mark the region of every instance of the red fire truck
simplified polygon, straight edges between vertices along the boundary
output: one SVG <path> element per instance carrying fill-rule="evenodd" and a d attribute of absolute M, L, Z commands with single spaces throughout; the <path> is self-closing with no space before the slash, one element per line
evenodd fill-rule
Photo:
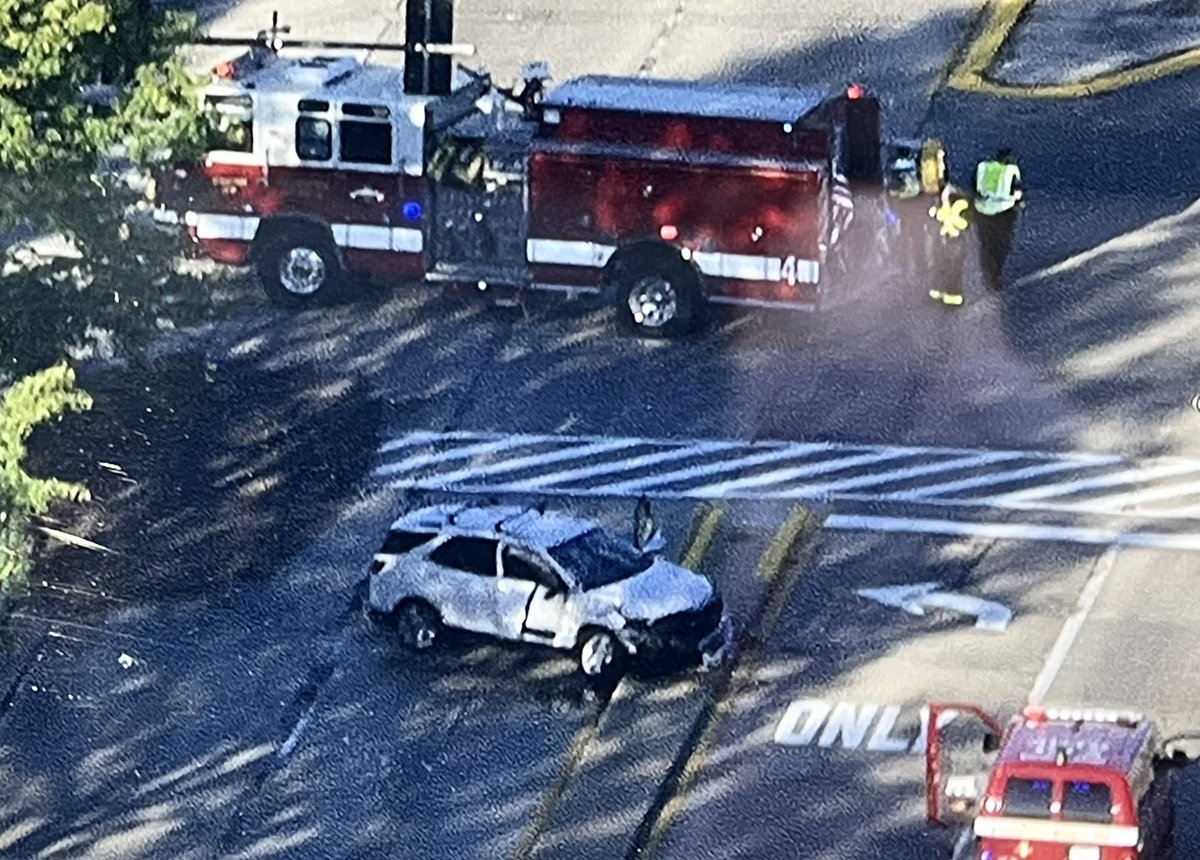
<path fill-rule="evenodd" d="M 505 90 L 453 60 L 451 10 L 444 0 L 413 1 L 404 45 L 290 43 L 286 49 L 403 49 L 404 67 L 361 62 L 349 56 L 286 57 L 278 26 L 264 32 L 244 55 L 216 66 L 203 100 L 223 131 L 223 142 L 198 165 L 181 165 L 157 185 L 167 218 L 175 212 L 202 253 L 225 264 L 253 264 L 266 291 L 281 303 L 310 304 L 346 284 L 346 275 L 453 284 L 508 297 L 530 288 L 596 296 L 615 307 L 621 323 L 643 334 L 668 337 L 691 329 L 709 303 L 815 310 L 826 302 L 854 261 L 846 242 L 851 221 L 868 221 L 861 199 L 883 193 L 880 102 L 855 84 L 834 93 L 814 90 L 593 76 L 576 79 L 547 90 L 544 64 L 527 65 L 522 89 Z"/>
<path fill-rule="evenodd" d="M 1052 709 L 1030 706 L 1004 727 L 976 706 L 956 704 L 931 705 L 926 755 L 928 818 L 933 824 L 970 826 L 976 852 L 965 856 L 982 860 L 1170 860 L 1174 846 L 1177 768 L 1190 762 L 1194 738 L 1159 739 L 1153 725 L 1140 714 L 1097 709 Z M 949 711 L 978 718 L 986 729 L 982 748 L 991 770 L 971 772 L 971 764 L 949 767 L 945 725 L 955 725 L 942 716 Z"/>

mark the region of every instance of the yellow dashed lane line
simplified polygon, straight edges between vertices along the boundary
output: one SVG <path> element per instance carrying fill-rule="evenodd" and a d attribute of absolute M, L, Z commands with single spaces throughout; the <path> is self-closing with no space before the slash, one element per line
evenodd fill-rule
<path fill-rule="evenodd" d="M 1103 74 L 1081 81 L 1056 84 L 1008 84 L 990 80 L 988 74 L 1021 16 L 1035 0 L 990 0 L 992 8 L 980 34 L 969 47 L 963 60 L 948 78 L 948 86 L 959 90 L 1003 97 L 1059 99 L 1081 98 L 1114 91 L 1133 85 L 1147 82 L 1200 65 L 1200 48 L 1195 48 L 1128 68 Z"/>
<path fill-rule="evenodd" d="M 780 583 L 779 577 L 798 539 L 814 525 L 814 513 L 801 506 L 795 506 L 788 518 L 775 534 L 757 566 L 756 575 L 767 583 L 768 597 L 759 625 L 758 641 L 735 671 L 743 678 L 753 672 L 770 637 L 800 580 L 803 566 L 798 563 Z M 732 684 L 720 694 L 712 705 L 712 715 L 682 771 L 676 792 L 665 806 L 640 856 L 651 860 L 658 857 L 666 838 L 683 809 L 687 794 L 716 744 L 723 725 L 733 708 L 736 687 Z"/>

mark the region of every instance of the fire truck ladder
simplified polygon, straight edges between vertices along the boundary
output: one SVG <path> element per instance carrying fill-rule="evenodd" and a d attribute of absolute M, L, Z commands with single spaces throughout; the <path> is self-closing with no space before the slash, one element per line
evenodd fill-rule
<path fill-rule="evenodd" d="M 279 25 L 279 13 L 273 11 L 271 28 L 259 32 L 253 39 L 245 38 L 205 36 L 189 44 L 208 46 L 263 47 L 276 54 L 284 48 L 385 51 L 397 51 L 421 54 L 429 56 L 474 56 L 476 52 L 475 46 L 467 43 L 432 43 L 416 42 L 404 43 L 324 41 L 320 40 L 288 40 L 286 44 L 282 36 L 291 33 L 290 25 Z"/>

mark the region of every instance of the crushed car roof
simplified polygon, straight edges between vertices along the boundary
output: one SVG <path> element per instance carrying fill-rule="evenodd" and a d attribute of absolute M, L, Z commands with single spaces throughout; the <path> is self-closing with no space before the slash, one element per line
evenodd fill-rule
<path fill-rule="evenodd" d="M 492 505 L 483 506 L 446 504 L 425 507 L 410 512 L 395 520 L 390 529 L 423 532 L 451 532 L 482 534 L 494 533 L 507 535 L 526 545 L 545 548 L 554 547 L 599 527 L 595 522 L 555 511 L 544 511 L 516 506 Z"/>

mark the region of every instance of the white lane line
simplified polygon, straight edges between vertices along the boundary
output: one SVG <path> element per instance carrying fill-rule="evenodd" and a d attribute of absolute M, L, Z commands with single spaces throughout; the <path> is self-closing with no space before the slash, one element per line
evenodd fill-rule
<path fill-rule="evenodd" d="M 1122 471 L 1085 479 L 1041 486 L 1002 495 L 995 498 L 1007 501 L 1027 501 L 1062 495 L 1067 495 L 1081 491 L 1136 483 L 1151 479 L 1174 476 L 1194 472 L 1200 470 L 1200 462 L 1182 462 Z"/>
<path fill-rule="evenodd" d="M 992 453 L 979 456 L 960 457 L 945 461 L 852 478 L 822 485 L 783 492 L 782 496 L 791 496 L 795 493 L 814 494 L 830 493 L 904 480 L 919 476 L 969 468 L 1007 460 L 1016 459 L 1017 455 Z"/>
<path fill-rule="evenodd" d="M 691 467 L 639 479 L 601 486 L 593 489 L 596 493 L 618 495 L 624 493 L 641 492 L 652 486 L 697 478 L 787 459 L 792 459 L 811 453 L 830 450 L 833 446 L 827 443 L 814 443 L 806 445 L 790 445 L 761 454 L 740 457 L 704 466 Z"/>
<path fill-rule="evenodd" d="M 981 537 L 1005 540 L 1030 540 L 1167 549 L 1186 551 L 1200 551 L 1200 534 L 1175 534 L 1135 532 L 1017 523 L 992 523 L 860 515 L 832 515 L 825 520 L 824 527 L 832 529 L 893 532 Z"/>
<path fill-rule="evenodd" d="M 464 479 L 483 478 L 489 475 L 505 473 L 540 465 L 584 458 L 612 451 L 625 449 L 641 445 L 637 442 L 628 440 L 611 441 L 582 446 L 573 446 L 560 450 L 521 457 L 484 466 L 470 467 L 430 477 L 444 484 L 450 484 Z"/>
<path fill-rule="evenodd" d="M 1049 691 L 1110 573 L 1114 566 L 1119 549 L 1114 545 L 1108 549 L 1097 562 L 1080 595 L 1074 611 L 1065 621 L 1061 632 L 1036 679 L 1028 697 L 1028 704 L 1040 705 Z"/>
<path fill-rule="evenodd" d="M 294 727 L 288 737 L 276 752 L 277 759 L 286 760 L 295 749 L 304 731 L 310 723 L 317 703 L 313 702 L 305 711 Z"/>
<path fill-rule="evenodd" d="M 1125 462 L 1121 457 L 1103 458 L 1097 457 L 1096 462 L 1070 461 L 1058 461 L 1005 472 L 995 473 L 903 491 L 886 494 L 880 498 L 901 501 L 917 501 L 934 496 L 940 496 L 969 489 L 1024 480 L 1046 474 Z M 998 499 L 1007 498 L 1002 495 L 991 497 L 978 497 L 972 500 L 982 505 L 996 504 Z"/>
<path fill-rule="evenodd" d="M 515 482 L 506 485 L 521 490 L 534 490 L 548 485 L 566 483 L 608 474 L 618 473 L 674 461 L 743 447 L 743 443 L 729 442 L 689 446 L 668 450 L 603 464 L 554 472 L 523 481 Z"/>
<path fill-rule="evenodd" d="M 1082 463 L 1129 462 L 1124 458 L 1113 455 L 1100 455 L 1084 452 L 1053 452 L 1004 449 L 916 446 L 888 446 L 857 443 L 824 443 L 834 450 L 856 451 L 892 449 L 905 451 L 913 455 L 958 456 L 998 453 L 1042 462 L 1069 459 Z M 385 452 L 392 447 L 403 447 L 409 439 L 418 438 L 424 441 L 465 441 L 480 442 L 521 439 L 530 444 L 542 443 L 555 444 L 588 444 L 606 441 L 617 441 L 620 437 L 600 435 L 536 434 L 472 431 L 449 431 L 445 432 L 415 431 L 384 443 L 380 450 Z M 627 441 L 668 448 L 732 443 L 751 451 L 791 446 L 802 451 L 810 444 L 783 440 L 727 440 L 686 437 L 672 438 L 652 438 L 626 437 Z"/>
<path fill-rule="evenodd" d="M 437 463 L 468 458 L 473 456 L 492 453 L 517 447 L 522 447 L 532 444 L 525 437 L 506 437 L 499 440 L 456 448 L 444 451 L 410 457 L 395 463 L 389 463 L 375 469 L 373 475 L 381 477 L 417 469 Z"/>
<path fill-rule="evenodd" d="M 1192 496 L 1200 494 L 1200 481 L 1191 483 L 1154 488 L 1098 499 L 1093 502 L 1098 510 L 1110 511 L 1139 504 L 1143 502 Z"/>
<path fill-rule="evenodd" d="M 433 432 L 414 432 L 397 438 L 389 439 L 380 445 L 377 453 L 384 454 L 398 450 L 445 440 L 445 434 Z"/>
<path fill-rule="evenodd" d="M 951 860 L 964 860 L 968 849 L 973 841 L 973 832 L 971 828 L 964 828 L 957 839 L 954 846 Z"/>
<path fill-rule="evenodd" d="M 693 488 L 692 492 L 702 498 L 722 497 L 728 492 L 780 483 L 803 477 L 826 474 L 855 466 L 902 458 L 910 456 L 901 449 L 891 449 L 849 457 L 837 458 L 803 466 L 781 469 L 759 475 Z"/>

